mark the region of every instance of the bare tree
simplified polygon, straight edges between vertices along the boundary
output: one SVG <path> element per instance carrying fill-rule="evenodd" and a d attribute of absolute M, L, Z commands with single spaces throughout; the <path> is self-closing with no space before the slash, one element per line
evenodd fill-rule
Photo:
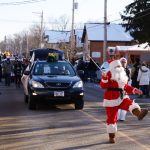
<path fill-rule="evenodd" d="M 61 16 L 57 19 L 53 19 L 53 18 L 50 19 L 51 21 L 50 20 L 51 24 L 50 25 L 52 30 L 65 31 L 70 29 L 69 23 L 70 21 L 69 17 L 65 16 L 67 15 L 63 15 Z"/>

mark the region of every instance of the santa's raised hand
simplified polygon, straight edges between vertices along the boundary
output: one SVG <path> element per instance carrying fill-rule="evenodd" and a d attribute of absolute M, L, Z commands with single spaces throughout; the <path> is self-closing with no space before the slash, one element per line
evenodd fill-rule
<path fill-rule="evenodd" d="M 134 92 L 133 93 L 135 94 L 142 95 L 143 93 L 140 89 L 134 88 Z"/>

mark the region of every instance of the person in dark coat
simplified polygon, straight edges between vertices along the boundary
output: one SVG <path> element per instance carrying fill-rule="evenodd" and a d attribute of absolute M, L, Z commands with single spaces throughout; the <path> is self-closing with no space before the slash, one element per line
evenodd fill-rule
<path fill-rule="evenodd" d="M 79 60 L 76 70 L 79 71 L 80 70 L 84 71 L 85 67 L 85 63 L 82 59 L 80 60 Z M 85 78 L 84 73 L 79 75 L 83 82 L 84 80 L 85 82 Z"/>
<path fill-rule="evenodd" d="M 22 65 L 20 61 L 19 60 L 15 60 L 17 61 L 14 63 L 14 68 L 15 80 L 16 86 L 20 87 L 21 80 L 22 72 Z"/>
<path fill-rule="evenodd" d="M 12 65 L 10 61 L 10 58 L 8 58 L 4 61 L 3 66 L 4 76 L 5 80 L 5 84 L 6 86 L 10 86 L 11 80 L 11 79 Z"/>
<path fill-rule="evenodd" d="M 138 58 L 136 58 L 135 63 L 134 63 L 132 68 L 131 71 L 131 77 L 132 81 L 131 85 L 137 88 L 139 88 L 139 82 L 137 81 L 138 73 L 140 66 L 140 59 Z"/>
<path fill-rule="evenodd" d="M 1 62 L 2 64 L 1 59 L 1 55 L 0 57 L 0 83 L 2 80 L 2 65 Z"/>
<path fill-rule="evenodd" d="M 88 65 L 88 68 L 90 80 L 91 82 L 95 82 L 94 81 L 96 78 L 96 72 L 98 68 L 97 67 L 95 63 L 93 61 L 95 60 L 90 59 L 90 61 Z"/>

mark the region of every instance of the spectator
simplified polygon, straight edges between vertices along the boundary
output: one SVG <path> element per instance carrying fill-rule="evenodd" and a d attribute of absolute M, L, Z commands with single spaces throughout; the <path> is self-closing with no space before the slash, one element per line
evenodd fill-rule
<path fill-rule="evenodd" d="M 97 76 L 96 73 L 97 69 L 98 69 L 95 63 L 93 61 L 95 60 L 90 59 L 90 61 L 88 65 L 88 69 L 89 73 L 90 81 L 93 82 L 95 81 Z"/>
<path fill-rule="evenodd" d="M 11 79 L 12 65 L 9 58 L 8 58 L 4 61 L 3 68 L 4 72 L 5 84 L 6 86 L 10 86 L 11 80 Z"/>
<path fill-rule="evenodd" d="M 1 63 L 2 63 L 1 59 L 1 55 L 0 57 L 0 82 L 2 81 L 2 64 Z"/>
<path fill-rule="evenodd" d="M 145 96 L 146 94 L 146 98 L 149 98 L 149 90 L 150 76 L 150 70 L 147 66 L 146 62 L 144 61 L 141 66 L 138 73 L 137 81 L 139 82 L 139 86 L 142 91 L 143 91 L 143 95 L 140 95 L 139 98 L 142 98 L 144 94 Z"/>
<path fill-rule="evenodd" d="M 76 70 L 78 71 L 79 70 L 83 70 L 84 72 L 85 66 L 85 62 L 81 59 L 80 59 L 77 66 Z M 84 73 L 79 75 L 83 82 L 85 79 Z"/>
<path fill-rule="evenodd" d="M 140 65 L 140 59 L 138 58 L 136 58 L 135 63 L 134 63 L 132 68 L 131 71 L 131 77 L 132 81 L 131 85 L 134 87 L 139 88 L 139 82 L 137 80 L 138 73 Z"/>
<path fill-rule="evenodd" d="M 2 82 L 2 66 L 0 62 L 0 82 Z"/>
<path fill-rule="evenodd" d="M 22 69 L 21 62 L 17 59 L 14 64 L 14 68 L 15 80 L 16 86 L 20 87 L 21 79 L 22 73 Z"/>
<path fill-rule="evenodd" d="M 22 74 L 23 74 L 25 70 L 29 64 L 29 63 L 28 59 L 25 59 L 24 57 L 22 64 Z"/>

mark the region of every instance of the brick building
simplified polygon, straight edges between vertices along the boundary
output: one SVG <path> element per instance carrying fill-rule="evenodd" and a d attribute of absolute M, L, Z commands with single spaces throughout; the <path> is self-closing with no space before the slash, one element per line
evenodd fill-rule
<path fill-rule="evenodd" d="M 104 34 L 104 24 L 100 23 L 86 23 L 83 30 L 82 40 L 83 46 L 83 60 L 89 60 L 89 59 L 88 55 L 94 59 L 94 60 L 100 64 L 103 62 L 103 52 Z M 123 25 L 117 24 L 108 24 L 107 27 L 107 47 L 125 46 L 130 46 L 136 43 L 133 40 L 133 39 L 128 32 L 125 32 L 125 29 L 121 26 Z M 107 56 L 107 53 L 106 54 Z"/>

